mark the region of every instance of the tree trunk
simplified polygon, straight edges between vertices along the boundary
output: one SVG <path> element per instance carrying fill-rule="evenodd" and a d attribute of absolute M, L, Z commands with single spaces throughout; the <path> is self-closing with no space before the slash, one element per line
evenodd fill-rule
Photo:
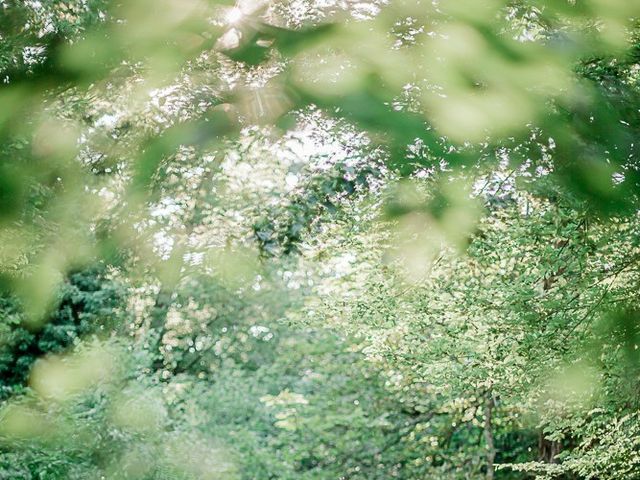
<path fill-rule="evenodd" d="M 544 436 L 542 430 L 539 434 L 538 450 L 539 454 L 539 460 L 543 462 L 552 464 L 556 462 L 556 456 L 560 453 L 561 449 L 561 443 L 557 441 L 553 441 L 547 440 Z"/>
<path fill-rule="evenodd" d="M 199 208 L 203 207 L 197 202 L 207 195 L 214 173 L 214 166 L 210 165 L 201 178 L 194 196 L 195 201 L 191 215 L 185 222 L 185 229 L 180 238 L 176 242 L 170 257 L 159 271 L 160 288 L 151 311 L 150 329 L 153 335 L 151 349 L 156 353 L 156 357 L 151 368 L 158 371 L 164 369 L 163 338 L 167 330 L 166 324 L 169 311 L 175 300 L 175 293 L 181 277 L 181 270 L 184 264 L 183 257 L 189 238 L 194 231 L 199 219 Z"/>
<path fill-rule="evenodd" d="M 150 324 L 150 328 L 152 335 L 152 340 L 151 350 L 155 353 L 156 357 L 153 362 L 152 367 L 155 370 L 161 370 L 164 365 L 162 348 L 163 342 L 163 338 L 166 332 L 166 322 L 169 310 L 172 303 L 173 292 L 161 284 L 160 289 L 157 295 L 150 314 L 151 319 Z"/>
<path fill-rule="evenodd" d="M 494 464 L 496 452 L 494 442 L 494 438 L 492 424 L 492 418 L 494 403 L 492 396 L 489 392 L 485 398 L 484 415 L 485 419 L 484 424 L 484 433 L 486 452 L 486 480 L 494 480 L 495 469 Z"/>

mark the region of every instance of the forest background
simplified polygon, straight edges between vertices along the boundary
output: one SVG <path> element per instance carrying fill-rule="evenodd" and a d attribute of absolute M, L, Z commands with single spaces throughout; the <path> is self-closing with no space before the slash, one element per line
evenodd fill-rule
<path fill-rule="evenodd" d="M 237 0 L 0 0 L 0 479 L 355 479 L 636 479 L 640 477 L 639 249 L 640 3 L 624 0 Z"/>

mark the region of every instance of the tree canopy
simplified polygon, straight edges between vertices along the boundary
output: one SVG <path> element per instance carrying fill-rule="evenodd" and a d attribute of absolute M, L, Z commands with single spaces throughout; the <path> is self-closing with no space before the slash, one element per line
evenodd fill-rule
<path fill-rule="evenodd" d="M 0 479 L 270 480 L 484 479 L 631 480 L 640 477 L 640 313 L 640 195 L 640 4 L 626 0 L 237 0 L 0 0 Z"/>

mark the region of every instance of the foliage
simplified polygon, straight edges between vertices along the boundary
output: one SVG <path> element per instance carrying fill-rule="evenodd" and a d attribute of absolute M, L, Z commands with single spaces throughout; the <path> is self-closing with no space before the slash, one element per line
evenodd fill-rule
<path fill-rule="evenodd" d="M 113 479 L 454 479 L 483 478 L 631 479 L 639 477 L 638 238 L 639 5 L 628 1 L 375 0 L 358 2 L 302 0 L 221 2 L 205 0 L 0 0 L 0 412 L 0 477 L 20 479 L 104 478 Z"/>
<path fill-rule="evenodd" d="M 2 375 L 2 396 L 6 398 L 23 385 L 35 360 L 50 353 L 59 353 L 78 343 L 83 338 L 92 335 L 105 336 L 118 327 L 121 322 L 126 322 L 126 315 L 123 311 L 127 293 L 125 285 L 106 270 L 104 266 L 95 266 L 71 274 L 61 286 L 56 303 L 43 327 L 38 329 L 30 328 L 29 322 L 25 320 L 19 301 L 14 297 L 5 294 L 2 299 L 2 316 L 4 320 L 2 324 L 2 360 L 0 368 Z"/>

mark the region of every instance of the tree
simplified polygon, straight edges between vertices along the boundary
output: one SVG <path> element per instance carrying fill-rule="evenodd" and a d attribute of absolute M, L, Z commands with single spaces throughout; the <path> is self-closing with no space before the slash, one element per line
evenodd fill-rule
<path fill-rule="evenodd" d="M 638 7 L 632 2 L 534 2 L 444 1 L 427 5 L 412 1 L 374 2 L 239 2 L 234 6 L 216 2 L 130 1 L 2 2 L 0 59 L 0 269 L 3 291 L 0 325 L 7 396 L 0 423 L 4 474 L 16 478 L 208 478 L 470 478 L 521 478 L 523 474 L 549 478 L 635 478 L 637 474 L 637 224 Z M 44 424 L 42 435 L 28 425 Z M 119 359 L 106 369 L 108 355 Z"/>

